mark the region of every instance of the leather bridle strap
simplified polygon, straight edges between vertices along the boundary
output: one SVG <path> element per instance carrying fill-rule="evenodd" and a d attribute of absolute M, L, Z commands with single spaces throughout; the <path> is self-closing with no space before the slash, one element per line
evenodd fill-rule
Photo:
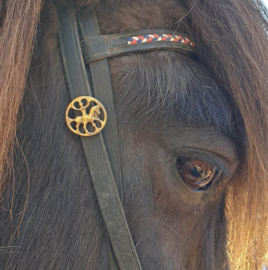
<path fill-rule="evenodd" d="M 82 137 L 82 141 L 86 158 L 101 211 L 109 236 L 110 240 L 118 265 L 121 270 L 131 269 L 132 270 L 141 270 L 141 266 L 133 243 L 118 193 L 106 148 L 102 134 L 100 133 L 92 137 Z M 72 99 L 74 99 L 78 96 L 92 96 L 92 92 L 88 80 L 88 76 L 81 50 L 75 9 L 62 4 L 58 8 L 58 12 L 60 24 L 59 37 L 62 55 L 62 59 L 65 71 L 69 91 Z M 112 106 L 114 100 L 111 100 L 108 106 Z"/>
<path fill-rule="evenodd" d="M 119 150 L 118 136 L 116 119 L 111 78 L 109 68 L 108 60 L 106 58 L 90 64 L 89 69 L 91 77 L 91 82 L 93 86 L 94 92 L 94 97 L 101 101 L 105 108 L 106 108 L 109 119 L 102 133 L 104 140 L 112 171 L 113 171 L 114 179 L 117 186 L 119 197 L 121 199 L 122 190 L 121 171 L 121 166 Z M 90 11 L 90 17 L 84 9 L 80 9 L 77 13 L 78 23 L 79 23 L 82 40 L 84 40 L 86 35 L 90 35 L 95 36 L 101 35 L 98 23 L 95 17 L 94 19 Z M 111 241 L 109 247 L 109 252 L 110 270 L 118 270 L 118 264 L 115 258 L 115 254 L 111 246 Z M 85 59 L 85 53 L 84 56 Z"/>
<path fill-rule="evenodd" d="M 170 50 L 182 52 L 191 56 L 194 56 L 196 53 L 194 48 L 194 44 L 183 34 L 184 37 L 178 33 L 173 31 L 169 29 L 144 29 L 138 31 L 118 34 L 104 35 L 99 34 L 94 36 L 88 30 L 86 35 L 83 37 L 83 41 L 82 43 L 85 55 L 85 62 L 90 63 L 106 58 L 108 58 L 124 54 L 141 51 L 143 52 L 147 51 L 164 50 Z M 147 42 L 153 39 L 163 40 L 162 41 L 156 42 Z M 176 38 L 182 42 L 175 42 L 169 41 Z M 88 26 L 86 29 L 90 29 L 90 24 Z"/>
<path fill-rule="evenodd" d="M 76 122 L 75 133 L 81 135 L 82 142 L 89 169 L 102 216 L 106 226 L 112 248 L 110 252 L 110 266 L 112 270 L 118 269 L 123 270 L 142 270 L 128 226 L 120 198 L 121 194 L 121 170 L 118 137 L 111 78 L 107 58 L 133 52 L 141 52 L 155 50 L 173 50 L 185 53 L 189 55 L 195 55 L 194 45 L 184 34 L 174 33 L 170 30 L 156 29 L 144 30 L 130 33 L 110 35 L 101 35 L 96 17 L 91 11 L 80 8 L 78 12 L 70 5 L 58 4 L 58 12 L 60 24 L 59 37 L 63 64 L 65 71 L 67 83 L 71 98 L 76 101 L 79 96 L 81 98 L 79 108 L 83 107 L 82 99 L 92 95 L 99 100 L 95 109 L 103 104 L 107 112 L 108 120 L 102 132 L 90 137 L 83 137 L 87 131 L 83 134 L 79 131 L 79 126 L 82 122 Z M 95 116 L 90 116 L 84 107 L 85 119 L 91 118 L 91 124 Z M 73 121 L 66 112 L 69 124 Z M 69 106 L 75 109 L 74 101 Z M 82 118 L 78 116 L 73 120 L 77 121 Z"/>
<path fill-rule="evenodd" d="M 102 132 L 103 137 L 105 142 L 106 148 L 116 184 L 118 188 L 119 196 L 120 198 L 122 191 L 121 170 L 121 166 L 119 150 L 118 136 L 116 116 L 114 105 L 112 85 L 109 66 L 107 58 L 104 58 L 89 65 L 89 69 L 91 77 L 91 82 L 93 87 L 94 97 L 101 101 L 105 108 L 106 108 L 109 119 L 106 124 L 105 128 Z M 87 12 L 83 9 L 81 9 L 77 12 L 77 16 L 81 35 L 81 38 L 84 42 L 86 36 L 94 36 L 101 35 L 99 28 L 98 22 L 91 12 Z M 84 49 L 82 47 L 84 53 L 84 57 L 85 55 Z"/>

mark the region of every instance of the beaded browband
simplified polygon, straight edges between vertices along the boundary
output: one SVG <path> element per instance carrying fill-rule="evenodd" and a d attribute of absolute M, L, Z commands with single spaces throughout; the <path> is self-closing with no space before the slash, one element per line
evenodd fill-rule
<path fill-rule="evenodd" d="M 128 45 L 132 45 L 144 43 L 155 42 L 166 42 L 164 41 L 171 42 L 175 42 L 188 45 L 191 47 L 195 47 L 195 44 L 189 39 L 185 37 L 179 36 L 181 35 L 171 34 L 149 34 L 145 35 L 133 36 L 127 39 L 128 41 Z"/>
<path fill-rule="evenodd" d="M 127 33 L 106 35 L 86 36 L 82 42 L 82 44 L 84 51 L 84 55 L 87 63 L 91 63 L 102 59 L 120 55 L 133 52 L 139 52 L 157 50 L 168 50 L 179 51 L 191 55 L 195 55 L 195 44 L 183 33 L 178 33 L 170 30 L 164 29 L 147 29 L 134 32 Z"/>

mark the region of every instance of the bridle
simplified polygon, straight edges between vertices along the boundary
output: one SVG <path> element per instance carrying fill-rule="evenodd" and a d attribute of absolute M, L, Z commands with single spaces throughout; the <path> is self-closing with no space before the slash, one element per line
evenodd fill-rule
<path fill-rule="evenodd" d="M 109 69 L 108 58 L 133 52 L 142 52 L 156 50 L 172 50 L 195 55 L 194 45 L 185 35 L 164 29 L 150 29 L 129 33 L 106 35 L 101 35 L 96 15 L 82 8 L 77 11 L 72 5 L 58 4 L 58 13 L 60 25 L 59 36 L 62 59 L 69 91 L 72 101 L 66 111 L 66 120 L 69 127 L 73 132 L 81 136 L 84 150 L 101 213 L 108 232 L 110 243 L 110 269 L 131 270 L 142 270 L 128 226 L 121 201 L 121 170 L 118 137 L 111 79 Z"/>

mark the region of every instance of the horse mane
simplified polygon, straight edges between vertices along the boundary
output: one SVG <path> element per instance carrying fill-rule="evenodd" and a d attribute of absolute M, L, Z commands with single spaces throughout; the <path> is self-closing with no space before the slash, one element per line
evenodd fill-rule
<path fill-rule="evenodd" d="M 245 148 L 245 159 L 240 169 L 240 173 L 228 188 L 226 202 L 226 210 L 228 234 L 228 247 L 231 269 L 254 269 L 267 259 L 267 195 L 268 186 L 267 172 L 268 166 L 267 153 L 268 109 L 267 105 L 268 97 L 267 92 L 268 82 L 267 78 L 268 56 L 267 22 L 263 18 L 261 13 L 266 14 L 260 2 L 246 1 L 217 1 L 217 9 L 213 9 L 212 1 L 202 1 L 197 3 L 189 14 L 190 26 L 194 32 L 195 40 L 201 61 L 212 73 L 217 82 L 221 84 L 230 94 L 242 116 L 246 133 Z"/>
<path fill-rule="evenodd" d="M 12 154 L 16 139 L 16 131 L 18 123 L 18 119 L 19 109 L 25 88 L 34 46 L 35 36 L 41 8 L 42 4 L 42 0 L 35 1 L 1 1 L 1 37 L 0 44 L 1 48 L 0 57 L 1 61 L 0 72 L 0 83 L 1 87 L 0 94 L 0 100 L 2 101 L 0 105 L 0 115 L 1 127 L 0 132 L 1 136 L 0 149 L 0 195 L 6 186 L 6 181 L 12 173 Z"/>
<path fill-rule="evenodd" d="M 243 124 L 246 133 L 239 138 L 243 141 L 244 159 L 239 169 L 239 173 L 229 186 L 226 194 L 225 209 L 228 232 L 227 250 L 229 259 L 230 269 L 258 269 L 261 264 L 267 262 L 268 250 L 267 242 L 268 236 L 268 214 L 268 161 L 267 157 L 268 147 L 268 83 L 267 79 L 268 69 L 268 41 L 267 36 L 268 24 L 264 17 L 268 16 L 267 11 L 260 1 L 250 0 L 236 1 L 230 0 L 208 1 L 184 0 L 182 4 L 185 12 L 177 16 L 179 25 L 194 39 L 200 61 L 211 73 L 219 85 L 227 91 L 237 110 L 237 116 Z M 0 57 L 1 61 L 0 70 L 0 136 L 0 195 L 4 192 L 12 178 L 13 151 L 15 147 L 19 147 L 16 141 L 16 132 L 19 126 L 19 117 L 22 100 L 27 83 L 28 74 L 31 63 L 35 56 L 34 48 L 39 20 L 44 0 L 1 0 L 1 8 Z M 98 0 L 79 0 L 76 5 L 99 5 Z M 119 24 L 121 19 L 119 13 L 117 19 Z M 103 1 L 104 4 L 110 5 L 108 1 Z M 48 0 L 47 1 L 52 8 L 52 2 Z M 117 1 L 111 1 L 113 6 Z M 106 31 L 113 32 L 113 28 Z M 12 206 L 10 212 L 12 218 Z M 108 27 L 103 24 L 103 28 Z"/>

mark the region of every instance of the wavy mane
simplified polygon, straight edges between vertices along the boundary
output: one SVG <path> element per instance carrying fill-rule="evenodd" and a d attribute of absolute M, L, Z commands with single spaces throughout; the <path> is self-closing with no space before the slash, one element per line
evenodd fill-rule
<path fill-rule="evenodd" d="M 267 33 L 268 27 L 267 22 L 263 19 L 262 14 L 267 14 L 265 9 L 259 1 L 217 1 L 216 8 L 213 8 L 213 1 L 201 1 L 196 4 L 189 16 L 191 27 L 194 31 L 195 40 L 201 61 L 211 71 L 215 78 L 225 89 L 229 89 L 230 94 L 242 116 L 245 128 L 245 159 L 239 174 L 228 189 L 226 201 L 226 211 L 228 231 L 228 249 L 231 269 L 257 269 L 267 258 L 267 230 L 268 226 L 267 213 L 268 168 L 267 149 L 268 113 L 267 109 L 268 87 L 268 44 Z"/>
<path fill-rule="evenodd" d="M 32 57 L 37 27 L 43 0 L 32 1 L 28 0 L 16 1 L 1 1 L 1 21 L 0 44 L 1 48 L 0 55 L 0 59 L 1 63 L 0 68 L 0 119 L 1 125 L 0 132 L 1 136 L 0 147 L 0 196 L 6 187 L 8 180 L 12 174 L 12 160 L 13 150 L 16 140 L 16 132 L 18 124 L 18 118 L 19 110 L 26 85 L 29 69 Z"/>

